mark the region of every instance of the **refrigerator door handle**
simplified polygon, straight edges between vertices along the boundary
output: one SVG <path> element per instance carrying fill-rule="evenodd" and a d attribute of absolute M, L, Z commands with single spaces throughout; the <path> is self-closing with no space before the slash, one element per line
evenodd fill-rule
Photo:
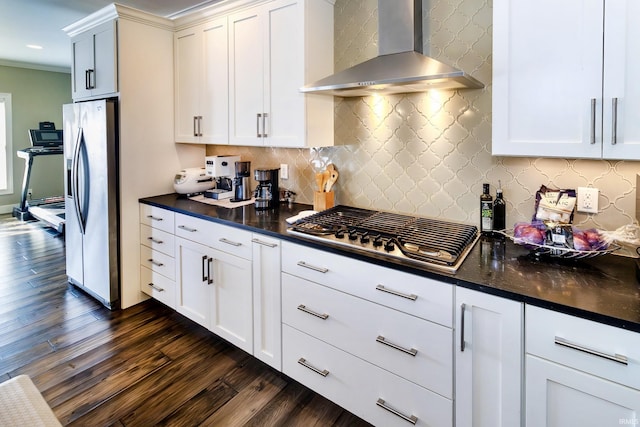
<path fill-rule="evenodd" d="M 79 127 L 78 137 L 74 148 L 72 164 L 72 178 L 71 183 L 72 193 L 76 214 L 78 218 L 78 223 L 80 227 L 81 234 L 85 235 L 86 227 L 86 219 L 80 205 L 79 190 L 79 163 L 81 151 L 81 147 L 84 143 L 83 129 Z"/>

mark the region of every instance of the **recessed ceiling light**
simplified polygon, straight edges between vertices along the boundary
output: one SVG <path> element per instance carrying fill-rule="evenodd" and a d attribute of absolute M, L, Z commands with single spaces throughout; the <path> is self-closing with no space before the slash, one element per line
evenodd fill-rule
<path fill-rule="evenodd" d="M 26 45 L 28 48 L 40 50 L 44 48 L 43 47 L 39 45 L 31 44 Z"/>

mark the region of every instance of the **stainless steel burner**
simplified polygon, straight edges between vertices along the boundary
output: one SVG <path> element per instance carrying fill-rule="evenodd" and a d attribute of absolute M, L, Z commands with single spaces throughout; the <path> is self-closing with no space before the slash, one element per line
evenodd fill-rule
<path fill-rule="evenodd" d="M 291 233 L 332 245 L 347 247 L 353 250 L 376 254 L 379 257 L 399 259 L 414 264 L 451 272 L 455 272 L 479 237 L 478 229 L 474 226 L 456 222 L 341 206 L 337 206 L 302 219 L 293 224 L 287 231 Z"/>

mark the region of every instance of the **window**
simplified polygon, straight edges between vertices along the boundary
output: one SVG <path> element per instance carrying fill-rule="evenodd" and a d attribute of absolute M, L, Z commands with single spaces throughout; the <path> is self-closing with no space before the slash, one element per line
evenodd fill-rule
<path fill-rule="evenodd" d="M 5 93 L 0 93 L 0 194 L 13 194 L 13 169 L 11 115 L 11 94 Z"/>

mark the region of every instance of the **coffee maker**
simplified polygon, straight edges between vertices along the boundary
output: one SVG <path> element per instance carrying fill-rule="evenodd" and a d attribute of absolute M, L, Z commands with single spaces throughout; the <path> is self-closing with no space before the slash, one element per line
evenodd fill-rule
<path fill-rule="evenodd" d="M 250 182 L 250 161 L 235 161 L 235 176 L 233 180 L 234 188 L 234 196 L 231 200 L 231 202 L 238 202 L 252 199 L 251 198 L 251 194 L 249 180 Z"/>
<path fill-rule="evenodd" d="M 205 162 L 206 174 L 212 177 L 216 183 L 215 188 L 205 191 L 204 196 L 208 198 L 217 199 L 224 199 L 231 198 L 235 195 L 233 189 L 234 166 L 236 161 L 240 161 L 240 156 L 234 155 L 224 155 L 222 156 L 209 156 L 205 157 Z"/>
<path fill-rule="evenodd" d="M 254 177 L 258 184 L 254 192 L 255 200 L 255 208 L 258 210 L 264 210 L 277 208 L 279 203 L 279 168 L 273 169 L 254 169 Z"/>

